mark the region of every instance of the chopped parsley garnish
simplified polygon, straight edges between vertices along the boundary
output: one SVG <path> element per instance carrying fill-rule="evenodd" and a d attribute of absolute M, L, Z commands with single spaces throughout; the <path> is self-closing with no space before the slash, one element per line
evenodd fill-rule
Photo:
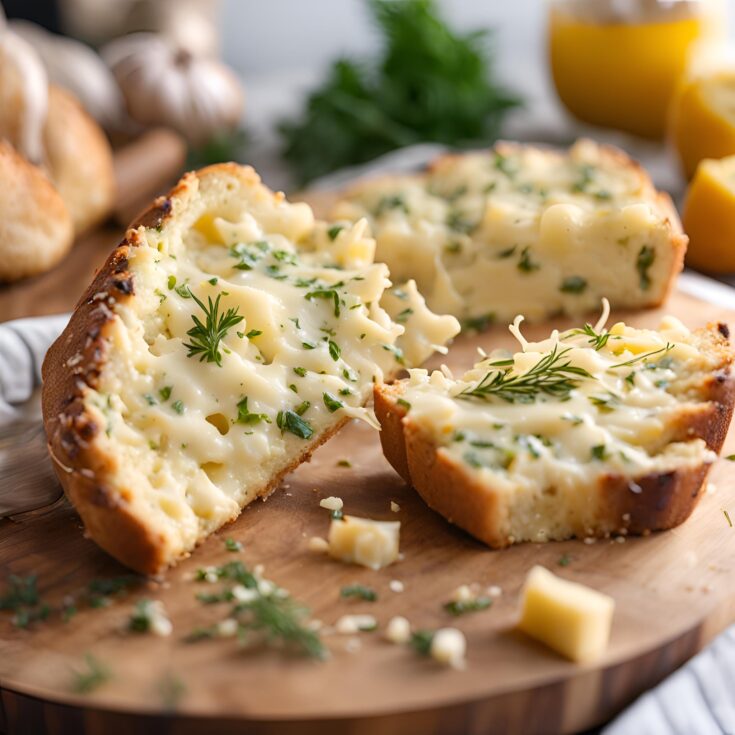
<path fill-rule="evenodd" d="M 128 630 L 132 632 L 141 633 L 146 633 L 150 631 L 152 627 L 153 619 L 156 613 L 155 608 L 155 603 L 147 599 L 142 599 L 137 602 L 135 608 L 128 621 Z"/>
<path fill-rule="evenodd" d="M 559 566 L 565 567 L 569 565 L 571 562 L 571 558 L 569 554 L 565 553 L 559 558 L 557 562 Z"/>
<path fill-rule="evenodd" d="M 253 329 L 248 332 L 247 332 L 245 336 L 249 339 L 252 339 L 263 334 L 262 330 Z"/>
<path fill-rule="evenodd" d="M 328 236 L 331 241 L 335 241 L 339 234 L 345 227 L 341 225 L 334 225 L 329 227 L 327 231 Z"/>
<path fill-rule="evenodd" d="M 171 407 L 177 414 L 182 415 L 185 410 L 185 406 L 181 400 L 177 400 L 171 404 Z"/>
<path fill-rule="evenodd" d="M 398 398 L 396 402 L 397 404 L 402 406 L 408 411 L 411 407 L 411 403 L 406 400 L 403 398 Z"/>
<path fill-rule="evenodd" d="M 528 246 L 521 251 L 521 255 L 517 267 L 521 272 L 528 273 L 539 269 L 541 267 L 532 261 L 530 255 L 530 247 Z"/>
<path fill-rule="evenodd" d="M 492 606 L 492 598 L 481 596 L 473 599 L 460 601 L 450 601 L 444 604 L 444 609 L 451 614 L 455 616 L 459 616 L 468 613 L 475 612 L 487 609 Z"/>
<path fill-rule="evenodd" d="M 655 260 L 656 252 L 651 246 L 643 245 L 639 251 L 636 262 L 636 266 L 639 276 L 639 281 L 641 290 L 646 290 L 650 288 L 651 283 L 649 271 Z"/>
<path fill-rule="evenodd" d="M 230 248 L 230 255 L 235 258 L 239 258 L 239 263 L 234 266 L 237 270 L 251 270 L 269 249 L 269 244 L 265 241 L 257 241 L 249 244 L 239 243 Z"/>
<path fill-rule="evenodd" d="M 371 588 L 358 584 L 348 585 L 350 586 L 341 587 L 340 596 L 344 598 L 356 598 L 361 600 L 375 602 L 378 598 L 377 593 Z"/>
<path fill-rule="evenodd" d="M 295 412 L 300 416 L 301 416 L 310 408 L 311 404 L 310 402 L 305 400 L 295 408 Z"/>
<path fill-rule="evenodd" d="M 188 350 L 187 357 L 199 356 L 199 361 L 213 362 L 222 367 L 222 356 L 219 348 L 222 341 L 230 329 L 242 321 L 244 317 L 238 314 L 238 307 L 230 308 L 223 314 L 219 313 L 221 294 L 213 301 L 209 295 L 207 306 L 201 301 L 189 290 L 191 296 L 204 313 L 205 317 L 204 324 L 195 313 L 191 315 L 195 326 L 188 330 L 187 334 L 191 339 L 191 343 L 183 343 Z"/>
<path fill-rule="evenodd" d="M 305 377 L 307 374 L 307 369 L 302 367 L 294 367 L 292 371 L 300 377 Z"/>
<path fill-rule="evenodd" d="M 444 252 L 451 254 L 457 254 L 461 252 L 462 248 L 462 243 L 457 241 L 453 241 L 448 243 L 444 247 Z"/>
<path fill-rule="evenodd" d="M 276 422 L 279 429 L 283 432 L 289 432 L 302 439 L 310 439 L 313 435 L 313 429 L 308 422 L 301 418 L 299 414 L 291 410 L 278 411 Z"/>
<path fill-rule="evenodd" d="M 271 421 L 267 415 L 263 413 L 254 413 L 249 411 L 248 406 L 248 398 L 245 397 L 237 403 L 238 414 L 235 423 L 249 425 L 253 425 L 264 421 L 271 424 Z"/>
<path fill-rule="evenodd" d="M 594 177 L 594 172 L 595 170 L 593 166 L 589 164 L 582 164 L 579 168 L 579 176 L 576 182 L 572 186 L 572 191 L 578 193 L 586 192 Z"/>
<path fill-rule="evenodd" d="M 600 445 L 596 445 L 591 448 L 591 457 L 597 460 L 603 461 L 609 457 L 605 444 Z"/>
<path fill-rule="evenodd" d="M 396 320 L 399 323 L 406 323 L 413 313 L 414 313 L 412 308 L 406 308 L 401 312 L 397 315 Z"/>
<path fill-rule="evenodd" d="M 577 387 L 581 379 L 593 377 L 585 369 L 573 365 L 565 357 L 571 348 L 560 350 L 556 344 L 552 351 L 543 357 L 525 373 L 516 375 L 512 374 L 513 362 L 507 360 L 497 361 L 489 364 L 490 370 L 475 387 L 464 390 L 459 396 L 465 398 L 474 398 L 487 399 L 494 396 L 507 402 L 532 403 L 541 393 L 563 400 L 568 398 L 571 391 Z"/>
<path fill-rule="evenodd" d="M 497 259 L 505 259 L 510 257 L 514 255 L 518 247 L 514 245 L 501 251 L 497 255 Z"/>
<path fill-rule="evenodd" d="M 161 400 L 165 402 L 170 398 L 172 392 L 173 386 L 164 386 L 158 392 Z"/>
<path fill-rule="evenodd" d="M 167 284 L 168 290 L 172 290 L 175 286 L 177 281 L 176 276 L 172 275 L 169 275 L 167 280 Z"/>
<path fill-rule="evenodd" d="M 301 346 L 305 349 L 310 350 L 315 349 L 317 345 L 314 343 L 303 341 Z"/>
<path fill-rule="evenodd" d="M 341 355 L 341 350 L 337 344 L 333 340 L 329 340 L 328 343 L 329 354 L 334 361 L 338 361 Z"/>
<path fill-rule="evenodd" d="M 600 413 L 612 413 L 619 404 L 619 398 L 611 393 L 604 396 L 587 396 L 590 403 L 597 407 Z"/>
<path fill-rule="evenodd" d="M 344 406 L 344 404 L 328 392 L 323 392 L 323 400 L 325 405 L 331 414 L 338 410 Z"/>
<path fill-rule="evenodd" d="M 309 292 L 305 295 L 305 299 L 310 301 L 314 299 L 332 300 L 334 309 L 334 317 L 340 317 L 340 298 L 336 288 L 327 288 L 321 287 Z"/>
<path fill-rule="evenodd" d="M 232 552 L 237 552 L 241 551 L 243 547 L 242 543 L 231 538 L 227 538 L 224 540 L 224 544 L 227 551 Z"/>
<path fill-rule="evenodd" d="M 517 168 L 515 164 L 513 164 L 509 158 L 499 152 L 495 151 L 493 163 L 494 168 L 510 178 L 514 178 L 517 173 Z"/>
<path fill-rule="evenodd" d="M 218 283 L 218 277 L 213 277 L 208 280 L 208 283 L 214 286 L 215 285 Z"/>
<path fill-rule="evenodd" d="M 564 293 L 575 294 L 581 294 L 586 290 L 587 284 L 587 280 L 579 276 L 572 276 L 564 279 L 560 287 L 560 291 Z"/>

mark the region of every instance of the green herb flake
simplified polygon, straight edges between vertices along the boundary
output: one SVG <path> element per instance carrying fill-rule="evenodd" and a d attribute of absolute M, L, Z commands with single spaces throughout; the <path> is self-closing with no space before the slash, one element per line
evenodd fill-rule
<path fill-rule="evenodd" d="M 265 413 L 253 413 L 248 408 L 248 397 L 244 397 L 236 405 L 238 413 L 234 423 L 248 425 L 254 425 L 263 421 L 267 423 L 271 423 L 271 421 Z"/>
<path fill-rule="evenodd" d="M 608 455 L 606 446 L 603 444 L 599 445 L 591 447 L 591 457 L 596 460 L 603 461 L 607 459 L 609 455 Z"/>
<path fill-rule="evenodd" d="M 353 584 L 341 588 L 340 595 L 343 598 L 354 598 L 372 602 L 377 601 L 378 596 L 374 589 L 358 584 Z"/>
<path fill-rule="evenodd" d="M 564 553 L 557 561 L 557 564 L 562 567 L 568 567 L 572 560 L 568 553 Z"/>
<path fill-rule="evenodd" d="M 105 683 L 111 678 L 111 673 L 108 667 L 104 665 L 90 653 L 86 653 L 85 658 L 84 667 L 73 671 L 73 675 L 72 688 L 74 692 L 81 694 L 87 694 L 98 688 Z"/>
<path fill-rule="evenodd" d="M 248 332 L 247 332 L 245 336 L 249 339 L 252 339 L 259 336 L 263 334 L 262 330 L 253 329 Z"/>
<path fill-rule="evenodd" d="M 175 275 L 169 275 L 167 280 L 167 284 L 168 290 L 173 290 L 176 285 L 177 280 Z"/>
<path fill-rule="evenodd" d="M 405 324 L 414 312 L 412 308 L 406 308 L 397 315 L 396 322 Z"/>
<path fill-rule="evenodd" d="M 291 410 L 278 411 L 276 423 L 279 429 L 283 432 L 289 432 L 302 439 L 308 439 L 312 437 L 314 432 L 312 427 L 297 413 Z"/>
<path fill-rule="evenodd" d="M 325 405 L 331 414 L 340 409 L 343 408 L 344 404 L 328 392 L 323 392 L 323 400 Z"/>
<path fill-rule="evenodd" d="M 434 636 L 434 631 L 424 629 L 412 632 L 409 644 L 418 654 L 425 656 L 429 656 L 431 652 L 431 648 Z"/>
<path fill-rule="evenodd" d="M 165 402 L 170 398 L 173 388 L 172 386 L 164 386 L 158 391 L 160 399 Z"/>
<path fill-rule="evenodd" d="M 304 378 L 307 374 L 307 369 L 302 367 L 293 367 L 293 372 L 300 377 Z"/>
<path fill-rule="evenodd" d="M 340 307 L 340 298 L 336 288 L 319 288 L 305 294 L 305 299 L 312 302 L 314 299 L 331 300 L 333 304 L 334 317 L 339 317 L 341 312 Z"/>
<path fill-rule="evenodd" d="M 341 355 L 341 350 L 337 344 L 332 340 L 328 340 L 328 347 L 329 353 L 331 357 L 334 361 L 338 361 Z"/>
<path fill-rule="evenodd" d="M 347 468 L 351 468 L 352 464 L 349 460 L 345 459 L 339 459 L 336 464 L 338 467 Z"/>
<path fill-rule="evenodd" d="M 331 241 L 335 241 L 339 234 L 345 227 L 341 225 L 334 225 L 329 227 L 327 231 L 328 236 Z"/>
<path fill-rule="evenodd" d="M 541 266 L 531 260 L 530 251 L 530 247 L 526 247 L 521 251 L 521 255 L 517 267 L 522 273 L 529 273 L 539 269 Z"/>
<path fill-rule="evenodd" d="M 444 604 L 444 609 L 452 615 L 458 616 L 473 612 L 485 610 L 491 607 L 493 602 L 490 597 L 480 596 L 473 599 L 462 601 L 450 601 Z"/>
<path fill-rule="evenodd" d="M 224 544 L 227 551 L 232 552 L 240 552 L 243 548 L 242 543 L 229 537 L 224 540 Z"/>
<path fill-rule="evenodd" d="M 639 282 L 641 290 L 649 290 L 651 283 L 649 271 L 655 260 L 656 254 L 654 249 L 650 246 L 644 244 L 639 251 L 636 262 L 636 266 L 639 276 Z"/>
<path fill-rule="evenodd" d="M 184 403 L 180 400 L 176 400 L 171 404 L 171 408 L 178 414 L 181 415 L 184 413 L 185 409 Z"/>
<path fill-rule="evenodd" d="M 400 396 L 396 401 L 397 404 L 405 408 L 407 412 L 411 409 L 411 403 Z"/>
<path fill-rule="evenodd" d="M 579 276 L 572 276 L 564 279 L 559 289 L 562 293 L 575 294 L 581 294 L 587 289 L 587 280 Z"/>

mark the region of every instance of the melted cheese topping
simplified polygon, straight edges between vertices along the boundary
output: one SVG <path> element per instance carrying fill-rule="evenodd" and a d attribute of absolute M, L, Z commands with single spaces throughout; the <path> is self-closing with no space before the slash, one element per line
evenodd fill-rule
<path fill-rule="evenodd" d="M 140 229 L 146 245 L 131 249 L 128 262 L 134 275 L 135 297 L 117 307 L 111 331 L 110 362 L 103 373 L 99 392 L 90 392 L 88 403 L 97 407 L 107 433 L 99 439 L 107 453 L 117 457 L 116 478 L 134 509 L 163 535 L 175 555 L 192 546 L 197 539 L 238 514 L 241 507 L 267 488 L 273 475 L 297 461 L 319 437 L 345 419 L 360 418 L 375 423 L 371 410 L 363 408 L 374 384 L 404 366 L 422 362 L 433 350 L 431 344 L 443 344 L 459 330 L 455 319 L 429 313 L 413 284 L 388 299 L 401 305 L 395 322 L 381 304 L 390 283 L 386 265 L 372 263 L 375 242 L 365 236 L 365 222 L 338 229 L 314 221 L 310 208 L 265 196 L 236 204 L 224 194 L 225 206 L 189 203 L 163 232 Z M 215 304 L 219 313 L 235 320 L 223 333 L 216 352 L 198 353 L 197 323 L 204 325 Z M 404 343 L 401 339 L 409 319 L 415 334 Z"/>
<path fill-rule="evenodd" d="M 557 312 L 581 313 L 593 310 L 604 296 L 617 306 L 639 306 L 657 302 L 663 295 L 672 272 L 675 253 L 671 245 L 671 231 L 648 177 L 631 163 L 607 154 L 592 141 L 579 141 L 567 154 L 526 146 L 502 144 L 495 150 L 441 158 L 426 175 L 393 177 L 366 182 L 335 207 L 333 217 L 353 222 L 366 216 L 377 239 L 377 260 L 387 263 L 396 282 L 414 278 L 432 310 L 456 315 L 470 326 L 481 326 L 491 320 L 508 321 L 521 311 L 534 321 Z"/>
<path fill-rule="evenodd" d="M 412 370 L 400 398 L 409 404 L 408 419 L 421 428 L 444 456 L 501 493 L 513 493 L 522 527 L 534 526 L 533 540 L 553 539 L 552 513 L 539 515 L 544 503 L 562 507 L 564 499 L 580 505 L 584 490 L 609 473 L 630 477 L 631 492 L 640 492 L 635 477 L 713 462 L 715 457 L 702 440 L 676 441 L 682 415 L 698 409 L 696 380 L 701 381 L 702 371 L 712 370 L 711 358 L 697 348 L 693 337 L 677 319 L 667 317 L 660 331 L 640 330 L 618 323 L 608 331 L 591 327 L 553 334 L 538 344 L 522 341 L 522 349 L 514 354 L 494 352 L 457 380 L 440 371 Z M 539 501 L 539 491 L 550 495 Z"/>

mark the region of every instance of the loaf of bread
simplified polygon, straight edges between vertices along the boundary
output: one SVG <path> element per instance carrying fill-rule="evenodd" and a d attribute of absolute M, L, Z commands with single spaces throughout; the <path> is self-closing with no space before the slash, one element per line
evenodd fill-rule
<path fill-rule="evenodd" d="M 161 198 L 125 236 L 79 302 L 66 330 L 48 352 L 44 365 L 43 411 L 50 451 L 60 480 L 92 539 L 127 566 L 144 573 L 157 573 L 193 549 L 202 538 L 237 516 L 246 504 L 275 490 L 281 478 L 352 417 L 371 420 L 372 412 L 364 407 L 373 386 L 405 365 L 418 364 L 460 330 L 455 318 L 430 314 L 413 283 L 391 294 L 387 266 L 373 263 L 375 243 L 366 234 L 366 222 L 343 228 L 315 220 L 307 204 L 293 204 L 263 186 L 253 169 L 224 163 L 185 176 L 168 196 Z"/>
<path fill-rule="evenodd" d="M 516 323 L 513 329 L 521 342 L 518 353 L 494 352 L 457 380 L 445 371 L 410 370 L 410 378 L 375 388 L 376 413 L 380 421 L 383 451 L 393 466 L 433 509 L 494 549 L 525 541 L 543 541 L 643 532 L 669 528 L 685 521 L 697 503 L 709 468 L 721 448 L 730 422 L 735 398 L 731 368 L 733 358 L 726 325 L 713 325 L 693 332 L 669 316 L 658 331 L 634 328 L 618 322 L 607 331 L 601 324 L 557 333 L 538 343 L 526 343 Z"/>
<path fill-rule="evenodd" d="M 440 157 L 422 174 L 367 179 L 348 190 L 331 210 L 332 219 L 352 221 L 367 217 L 377 242 L 377 260 L 387 263 L 395 281 L 415 279 L 431 310 L 456 315 L 466 326 L 480 328 L 496 320 L 505 324 L 520 312 L 533 322 L 559 313 L 580 314 L 594 310 L 604 296 L 617 308 L 640 308 L 658 305 L 664 300 L 681 268 L 687 241 L 668 195 L 656 191 L 647 173 L 621 151 L 583 139 L 566 151 L 502 142 L 492 150 Z"/>

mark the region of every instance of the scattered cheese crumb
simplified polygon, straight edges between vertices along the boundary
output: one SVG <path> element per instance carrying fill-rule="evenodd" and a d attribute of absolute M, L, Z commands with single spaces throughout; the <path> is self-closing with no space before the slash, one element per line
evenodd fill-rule
<path fill-rule="evenodd" d="M 389 588 L 392 592 L 397 593 L 401 593 L 405 590 L 404 585 L 400 580 L 391 580 L 389 583 Z"/>
<path fill-rule="evenodd" d="M 159 601 L 154 601 L 151 603 L 150 626 L 150 632 L 157 636 L 166 637 L 170 635 L 173 630 L 173 626 L 170 620 L 167 616 L 163 603 Z"/>
<path fill-rule="evenodd" d="M 502 588 L 496 585 L 492 585 L 487 588 L 487 594 L 489 597 L 496 598 L 500 597 L 502 594 Z"/>
<path fill-rule="evenodd" d="M 717 488 L 716 484 L 712 482 L 708 482 L 706 486 L 706 491 L 705 489 L 706 494 L 711 495 L 715 494 L 717 492 Z"/>
<path fill-rule="evenodd" d="M 329 544 L 325 538 L 314 536 L 309 539 L 308 543 L 308 547 L 310 551 L 320 553 L 326 553 L 329 549 Z"/>
<path fill-rule="evenodd" d="M 339 497 L 331 496 L 320 500 L 319 506 L 331 511 L 338 511 L 342 510 L 343 506 L 343 500 Z"/>
<path fill-rule="evenodd" d="M 453 602 L 468 602 L 475 599 L 475 595 L 469 585 L 463 584 L 465 585 L 461 585 L 455 589 L 450 598 Z"/>
<path fill-rule="evenodd" d="M 392 512 L 396 513 L 400 512 L 400 505 L 394 501 L 390 501 L 390 508 Z"/>
<path fill-rule="evenodd" d="M 217 631 L 220 636 L 225 637 L 232 637 L 236 635 L 238 630 L 238 624 L 236 619 L 232 618 L 227 618 L 227 619 L 220 621 L 217 626 Z"/>
<path fill-rule="evenodd" d="M 344 515 L 344 519 L 332 519 L 329 532 L 329 552 L 332 557 L 347 563 L 354 563 L 376 570 L 380 569 L 396 561 L 399 557 L 399 544 L 400 522 L 384 522 Z"/>
<path fill-rule="evenodd" d="M 239 584 L 232 587 L 231 592 L 233 599 L 238 602 L 243 603 L 251 602 L 261 595 L 259 591 L 251 588 L 247 588 L 244 586 Z M 262 586 L 262 584 L 258 586 Z"/>
<path fill-rule="evenodd" d="M 385 633 L 385 638 L 389 641 L 396 644 L 403 644 L 409 642 L 411 635 L 411 629 L 409 621 L 405 617 L 399 616 L 394 616 L 388 623 Z"/>
<path fill-rule="evenodd" d="M 432 639 L 430 652 L 432 657 L 441 663 L 457 668 L 463 668 L 465 664 L 466 646 L 466 640 L 464 634 L 459 630 L 455 628 L 440 628 L 434 634 Z"/>
<path fill-rule="evenodd" d="M 594 537 L 588 536 L 583 539 L 583 542 L 587 545 L 592 545 L 596 543 L 597 539 Z"/>
<path fill-rule="evenodd" d="M 339 618 L 335 625 L 336 632 L 342 634 L 354 634 L 362 631 L 365 632 L 376 630 L 377 626 L 377 620 L 373 615 L 365 614 L 354 614 L 350 615 L 345 615 Z"/>

